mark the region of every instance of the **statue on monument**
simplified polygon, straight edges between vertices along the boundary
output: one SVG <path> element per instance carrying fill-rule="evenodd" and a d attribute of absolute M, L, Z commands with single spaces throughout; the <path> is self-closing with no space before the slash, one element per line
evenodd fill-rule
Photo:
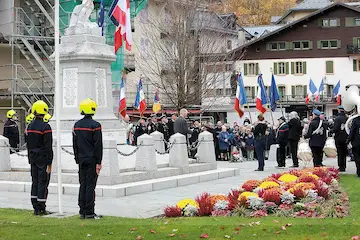
<path fill-rule="evenodd" d="M 90 22 L 89 18 L 94 8 L 93 0 L 83 0 L 81 4 L 76 6 L 73 11 L 71 15 L 69 26 L 66 30 L 65 35 L 74 35 L 85 34 L 98 35 L 99 31 L 98 30 L 99 28 L 97 24 L 93 22 Z"/>

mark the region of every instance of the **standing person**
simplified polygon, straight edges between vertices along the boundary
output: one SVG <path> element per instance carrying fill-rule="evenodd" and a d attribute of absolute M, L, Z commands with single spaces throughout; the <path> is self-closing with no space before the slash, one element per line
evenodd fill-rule
<path fill-rule="evenodd" d="M 158 131 L 162 133 L 165 141 L 164 143 L 165 145 L 165 151 L 167 148 L 167 142 L 169 142 L 170 137 L 168 125 L 168 120 L 166 116 L 167 115 L 162 115 L 160 119 L 161 122 L 158 125 Z"/>
<path fill-rule="evenodd" d="M 132 122 L 130 122 L 130 118 L 129 115 L 126 114 L 124 120 L 126 127 L 126 144 L 128 145 L 132 145 L 133 139 L 133 131 L 132 131 L 134 127 L 134 126 Z"/>
<path fill-rule="evenodd" d="M 28 127 L 33 120 L 34 120 L 35 116 L 33 113 L 31 113 L 26 117 L 25 122 L 26 120 L 25 132 L 24 137 L 25 135 L 25 141 L 27 144 L 27 131 Z"/>
<path fill-rule="evenodd" d="M 219 135 L 219 140 L 220 157 L 221 161 L 225 161 L 228 160 L 228 149 L 230 144 L 229 143 L 229 132 L 228 134 L 226 126 L 222 126 L 222 130 Z"/>
<path fill-rule="evenodd" d="M 261 114 L 259 115 L 258 116 L 258 121 L 253 131 L 255 138 L 255 149 L 258 161 L 258 169 L 254 170 L 257 171 L 264 171 L 264 167 L 265 163 L 264 162 L 265 142 L 265 134 L 267 130 L 267 125 L 262 114 Z"/>
<path fill-rule="evenodd" d="M 357 177 L 359 177 L 360 179 L 360 117 L 357 117 L 352 120 L 352 122 L 351 127 L 349 135 L 347 139 L 347 144 L 351 143 L 351 147 L 352 153 L 354 157 L 356 168 Z"/>
<path fill-rule="evenodd" d="M 188 141 L 188 134 L 191 134 L 192 132 L 188 127 L 186 117 L 187 119 L 188 113 L 189 112 L 185 109 L 181 109 L 180 112 L 180 116 L 175 120 L 174 125 L 174 132 L 177 133 L 183 134 L 186 138 Z M 187 140 L 186 142 L 188 142 Z"/>
<path fill-rule="evenodd" d="M 147 132 L 147 130 L 146 126 L 145 121 L 144 119 L 140 119 L 135 129 L 134 138 L 134 145 L 137 146 L 137 141 L 138 137 L 139 137 Z"/>
<path fill-rule="evenodd" d="M 345 130 L 345 124 L 348 119 L 346 115 L 345 116 L 345 111 L 343 107 L 339 105 L 338 110 L 339 112 L 337 117 L 335 119 L 333 128 L 333 132 L 336 136 L 334 137 L 337 150 L 337 154 L 338 162 L 339 172 L 345 172 L 346 168 L 347 145 L 346 142 L 348 136 Z"/>
<path fill-rule="evenodd" d="M 321 112 L 317 109 L 316 108 L 313 112 L 313 118 L 309 125 L 309 129 L 306 135 L 305 134 L 305 139 L 310 139 L 309 141 L 309 145 L 312 151 L 314 167 L 318 167 L 323 166 L 322 162 L 323 158 L 323 148 L 324 148 L 327 137 L 326 131 L 327 133 L 327 128 L 326 124 L 320 119 Z"/>
<path fill-rule="evenodd" d="M 190 146 L 191 146 L 198 141 L 198 139 L 200 132 L 201 128 L 201 124 L 197 121 L 195 121 L 193 127 L 191 136 L 189 140 Z M 192 158 L 194 159 L 197 152 L 197 149 L 195 149 L 190 151 L 190 158 Z"/>
<path fill-rule="evenodd" d="M 217 125 L 214 130 L 215 134 L 214 137 L 215 135 L 215 149 L 216 159 L 218 160 L 220 159 L 220 155 L 219 140 L 219 134 L 220 134 L 222 130 L 221 131 L 222 127 L 222 123 L 223 122 L 219 121 L 218 120 Z"/>
<path fill-rule="evenodd" d="M 171 118 L 169 122 L 168 123 L 169 133 L 170 137 L 175 133 L 174 130 L 174 123 L 176 120 L 178 116 L 178 114 L 177 113 L 173 113 L 171 116 Z"/>
<path fill-rule="evenodd" d="M 150 121 L 148 123 L 147 130 L 147 134 L 149 134 L 149 135 L 154 132 L 157 131 L 157 121 L 156 114 L 153 114 L 151 117 Z"/>
<path fill-rule="evenodd" d="M 293 163 L 292 168 L 298 168 L 299 164 L 297 155 L 298 149 L 298 144 L 303 130 L 302 125 L 297 112 L 294 111 L 289 114 L 290 120 L 288 124 L 289 128 L 289 137 L 288 135 L 290 150 L 291 154 Z"/>
<path fill-rule="evenodd" d="M 279 122 L 279 126 L 277 130 L 276 137 L 276 141 L 279 145 L 279 147 L 277 153 L 277 159 L 278 167 L 281 168 L 285 167 L 286 163 L 286 146 L 288 145 L 289 127 L 287 123 L 286 124 L 286 120 L 284 117 L 280 117 L 278 120 Z"/>
<path fill-rule="evenodd" d="M 52 141 L 52 130 L 49 124 L 44 121 L 44 117 L 48 112 L 48 105 L 40 100 L 33 104 L 32 108 L 32 112 L 35 116 L 35 120 L 30 123 L 27 130 L 27 136 L 28 140 L 27 144 L 28 154 L 28 158 L 31 170 L 32 183 L 31 192 L 31 201 L 34 211 L 34 215 L 46 215 L 50 213 L 46 211 L 46 203 L 47 197 L 53 158 Z"/>
<path fill-rule="evenodd" d="M 254 159 L 255 142 L 255 139 L 252 132 L 249 130 L 247 130 L 247 136 L 245 138 L 245 148 L 246 146 L 247 157 L 248 161 L 253 161 Z"/>
<path fill-rule="evenodd" d="M 265 160 L 268 160 L 269 156 L 269 153 L 271 146 L 272 145 L 276 143 L 276 136 L 273 126 L 271 124 L 267 123 L 267 127 L 268 127 L 266 132 L 265 141 L 265 149 L 264 156 Z"/>
<path fill-rule="evenodd" d="M 96 114 L 97 104 L 92 99 L 85 99 L 80 104 L 80 112 L 84 117 L 84 118 L 76 122 L 73 129 L 73 149 L 76 163 L 79 165 L 79 178 L 80 186 L 79 191 L 78 204 L 80 209 L 79 213 L 81 219 L 97 219 L 101 217 L 95 214 L 95 190 L 98 176 L 102 167 L 103 148 L 101 124 L 91 118 Z"/>
<path fill-rule="evenodd" d="M 18 146 L 20 142 L 19 131 L 18 126 L 16 122 L 18 118 L 17 119 L 17 115 L 16 111 L 12 110 L 9 110 L 6 115 L 7 116 L 7 120 L 4 125 L 3 136 L 9 139 L 9 143 L 11 148 L 18 152 Z M 10 149 L 10 154 L 14 153 L 14 151 Z"/>

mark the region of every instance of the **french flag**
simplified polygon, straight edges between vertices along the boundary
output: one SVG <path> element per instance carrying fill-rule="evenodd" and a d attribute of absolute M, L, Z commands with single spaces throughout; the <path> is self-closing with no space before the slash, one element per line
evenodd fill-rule
<path fill-rule="evenodd" d="M 247 99 L 245 90 L 243 80 L 241 73 L 235 78 L 237 78 L 237 82 L 238 82 L 236 95 L 234 108 L 240 117 L 240 118 L 244 115 L 244 111 L 242 108 L 243 105 L 247 104 Z"/>
<path fill-rule="evenodd" d="M 146 109 L 146 104 L 145 97 L 142 84 L 142 80 L 140 78 L 138 85 L 138 87 L 135 102 L 134 104 L 134 108 L 138 110 L 140 113 L 141 116 L 143 113 Z"/>
<path fill-rule="evenodd" d="M 120 87 L 120 95 L 119 108 L 119 112 L 122 117 L 125 118 L 126 114 L 126 104 L 125 87 L 124 80 L 122 77 Z"/>
<path fill-rule="evenodd" d="M 317 91 L 317 89 L 313 81 L 312 80 L 311 78 L 310 80 L 307 91 L 306 100 L 306 104 L 310 104 L 308 103 L 312 100 L 311 99 Z"/>
<path fill-rule="evenodd" d="M 267 98 L 266 91 L 263 80 L 261 73 L 258 78 L 258 90 L 256 102 L 256 109 L 262 113 L 263 114 L 265 113 L 267 109 L 263 106 L 267 104 L 268 104 Z"/>
<path fill-rule="evenodd" d="M 122 47 L 123 41 L 125 41 L 127 50 L 131 51 L 131 47 L 133 44 L 132 32 L 131 25 L 130 4 L 130 0 L 114 0 L 114 1 L 111 8 L 109 12 L 109 15 L 116 28 L 114 39 L 115 53 L 116 53 L 118 49 Z"/>
<path fill-rule="evenodd" d="M 337 101 L 337 105 L 341 105 L 341 101 L 340 86 L 340 79 L 334 88 L 333 91 L 334 97 L 335 97 Z"/>
<path fill-rule="evenodd" d="M 324 90 L 324 83 L 323 78 L 320 84 L 318 92 L 316 96 L 315 101 L 318 102 L 320 97 L 320 95 Z"/>

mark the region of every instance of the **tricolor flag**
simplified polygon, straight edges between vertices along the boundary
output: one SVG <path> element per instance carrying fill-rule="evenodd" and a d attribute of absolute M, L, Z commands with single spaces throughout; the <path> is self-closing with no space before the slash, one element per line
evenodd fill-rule
<path fill-rule="evenodd" d="M 138 110 L 140 113 L 141 116 L 143 113 L 146 109 L 146 103 L 144 94 L 143 90 L 142 81 L 140 78 L 138 85 L 136 97 L 134 105 L 134 108 Z"/>
<path fill-rule="evenodd" d="M 160 99 L 159 96 L 158 91 L 157 89 L 154 96 L 153 111 L 154 113 L 158 113 L 161 109 Z"/>
<path fill-rule="evenodd" d="M 340 86 L 340 79 L 333 90 L 334 97 L 335 97 L 337 101 L 337 105 L 341 105 L 341 101 Z"/>
<path fill-rule="evenodd" d="M 318 92 L 316 96 L 315 101 L 318 102 L 320 97 L 320 95 L 324 90 L 324 85 L 323 78 L 320 84 Z"/>
<path fill-rule="evenodd" d="M 262 113 L 263 115 L 266 111 L 266 107 L 265 109 L 264 105 L 268 104 L 266 92 L 266 89 L 263 82 L 262 74 L 260 74 L 258 78 L 258 90 L 256 102 L 256 109 Z"/>
<path fill-rule="evenodd" d="M 126 43 L 126 49 L 130 51 L 133 44 L 131 24 L 130 7 L 130 0 L 114 0 L 114 1 L 111 8 L 109 12 L 109 15 L 116 28 L 114 39 L 115 53 L 116 53 L 118 49 L 122 47 L 122 44 L 124 40 Z"/>
<path fill-rule="evenodd" d="M 275 79 L 273 74 L 272 73 L 272 78 L 270 90 L 270 102 L 271 110 L 274 112 L 276 110 L 277 106 L 277 101 L 281 100 L 280 99 L 276 83 Z"/>
<path fill-rule="evenodd" d="M 238 84 L 237 86 L 237 90 L 236 95 L 234 108 L 241 118 L 244 114 L 244 110 L 242 108 L 243 105 L 247 104 L 247 100 L 246 93 L 244 85 L 243 80 L 241 73 L 236 76 Z"/>
<path fill-rule="evenodd" d="M 126 114 L 126 104 L 125 87 L 124 80 L 122 77 L 120 87 L 120 93 L 119 108 L 119 112 L 122 117 L 125 118 Z"/>
<path fill-rule="evenodd" d="M 311 99 L 317 91 L 317 89 L 313 81 L 312 80 L 311 78 L 310 80 L 307 91 L 306 100 L 306 104 L 310 104 L 309 103 Z"/>
<path fill-rule="evenodd" d="M 102 37 L 104 34 L 104 22 L 105 18 L 104 14 L 105 16 L 104 0 L 101 0 L 100 5 L 100 9 L 98 22 L 98 26 L 102 28 Z"/>

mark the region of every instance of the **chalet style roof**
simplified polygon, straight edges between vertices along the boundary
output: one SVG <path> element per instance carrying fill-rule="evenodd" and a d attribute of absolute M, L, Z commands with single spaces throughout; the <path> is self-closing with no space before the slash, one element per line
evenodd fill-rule
<path fill-rule="evenodd" d="M 302 24 L 310 19 L 315 17 L 324 12 L 332 9 L 336 7 L 343 7 L 358 12 L 360 12 L 360 8 L 358 8 L 342 3 L 335 3 L 312 13 L 302 18 L 290 23 L 286 25 L 280 25 L 280 28 L 262 36 L 239 47 L 239 48 L 235 49 L 228 53 L 228 57 L 236 59 L 236 53 L 240 51 L 240 52 L 244 49 L 252 45 L 261 41 L 263 41 L 272 36 L 280 33 L 286 31 L 294 26 Z"/>
<path fill-rule="evenodd" d="M 245 27 L 243 28 L 253 36 L 256 38 L 258 38 L 262 36 L 278 29 L 282 27 L 282 25 L 265 25 L 261 26 Z"/>
<path fill-rule="evenodd" d="M 330 5 L 334 3 L 334 1 L 332 0 L 304 0 L 304 1 L 298 4 L 290 10 L 294 11 L 309 10 L 317 10 L 325 7 Z"/>

